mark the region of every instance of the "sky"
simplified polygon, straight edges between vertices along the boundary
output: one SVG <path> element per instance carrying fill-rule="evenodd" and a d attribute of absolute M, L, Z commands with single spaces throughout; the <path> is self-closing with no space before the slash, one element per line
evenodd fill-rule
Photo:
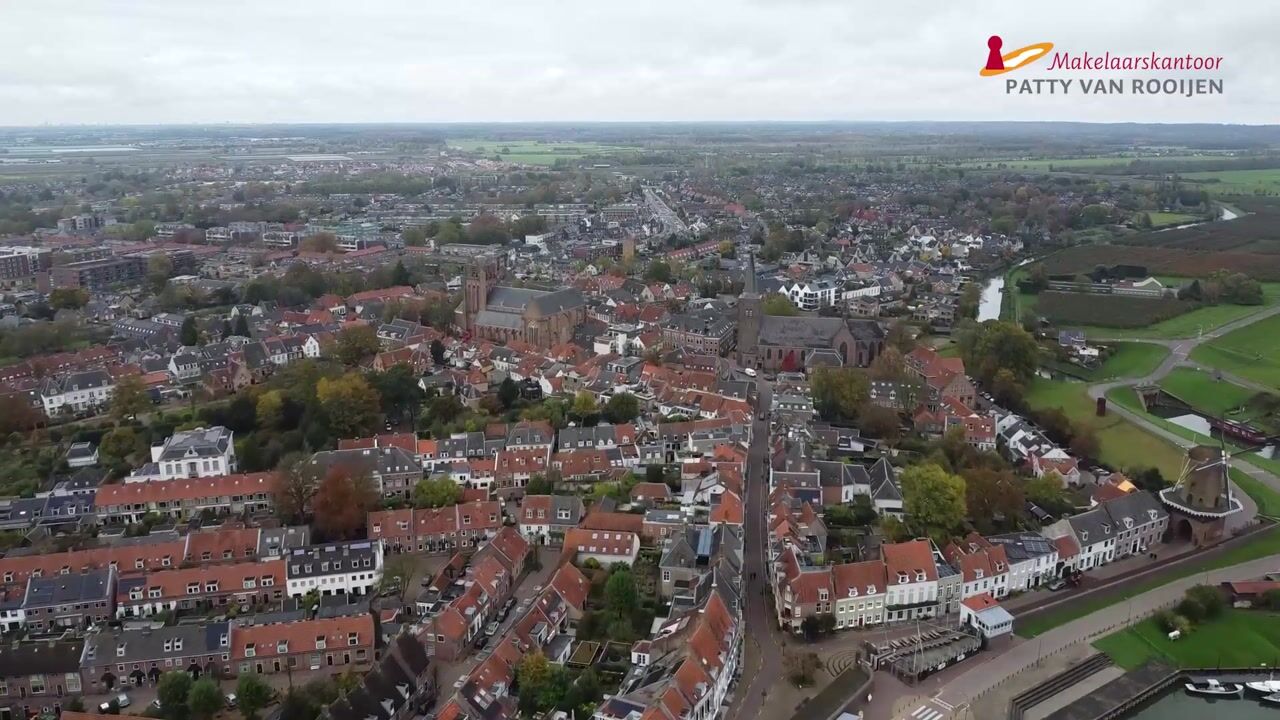
<path fill-rule="evenodd" d="M 867 0 L 309 0 L 0 0 L 0 125 L 353 122 L 654 121 L 810 120 L 832 121 L 975 120 L 1274 123 L 1280 113 L 1280 3 L 1263 0 L 1073 0 L 1066 2 Z M 990 34 L 1002 35 L 1005 51 L 1045 40 L 1066 52 L 1222 56 L 1218 72 L 1182 74 L 1223 80 L 1224 94 L 1200 97 L 1007 95 L 1005 79 L 1118 77 L 1109 73 L 1047 71 L 1049 59 L 998 78 L 980 78 Z"/>

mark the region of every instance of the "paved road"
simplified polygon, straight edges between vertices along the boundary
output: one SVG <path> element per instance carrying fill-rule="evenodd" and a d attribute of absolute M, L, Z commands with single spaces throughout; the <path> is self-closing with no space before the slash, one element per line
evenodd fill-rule
<path fill-rule="evenodd" d="M 759 714 L 766 692 L 782 675 L 782 647 L 779 642 L 775 619 L 771 617 L 765 595 L 768 591 L 765 571 L 767 475 L 765 468 L 769 436 L 767 421 L 755 420 L 753 426 L 746 471 L 745 564 L 746 575 L 745 610 L 747 629 L 744 668 L 736 699 L 727 715 L 728 719 L 753 720 Z M 771 401 L 771 385 L 760 377 L 757 381 L 757 408 L 769 408 Z"/>

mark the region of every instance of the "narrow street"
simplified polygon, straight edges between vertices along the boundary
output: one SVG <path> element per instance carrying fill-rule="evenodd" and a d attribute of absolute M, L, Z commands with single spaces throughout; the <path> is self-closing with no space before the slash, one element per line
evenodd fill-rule
<path fill-rule="evenodd" d="M 745 614 L 747 631 L 743 674 L 739 689 L 727 715 L 729 719 L 752 720 L 758 716 L 766 696 L 773 684 L 782 677 L 782 649 L 775 621 L 770 615 L 765 563 L 767 523 L 765 519 L 768 475 L 766 468 L 769 429 L 767 420 L 755 419 L 745 474 L 746 491 L 745 544 Z M 767 409 L 771 402 L 771 385 L 763 377 L 756 381 L 758 396 L 757 409 Z"/>

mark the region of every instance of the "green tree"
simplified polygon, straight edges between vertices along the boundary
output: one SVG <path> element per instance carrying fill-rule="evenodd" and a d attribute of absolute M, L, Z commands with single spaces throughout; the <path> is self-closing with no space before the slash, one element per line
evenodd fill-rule
<path fill-rule="evenodd" d="M 605 586 L 605 599 L 609 612 L 619 618 L 625 618 L 630 622 L 631 615 L 638 606 L 639 602 L 638 594 L 634 579 L 630 569 L 624 567 L 615 569 L 610 575 Z"/>
<path fill-rule="evenodd" d="M 1196 601 L 1203 610 L 1203 617 L 1207 620 L 1215 619 L 1223 613 L 1227 606 L 1226 599 L 1221 589 L 1214 586 L 1201 584 L 1191 587 L 1186 591 L 1185 596 Z"/>
<path fill-rule="evenodd" d="M 900 483 L 902 488 L 904 512 L 912 528 L 927 535 L 942 546 L 962 524 L 966 514 L 966 486 L 962 477 L 947 472 L 936 464 L 922 463 L 908 468 L 900 474 Z"/>
<path fill-rule="evenodd" d="M 56 288 L 50 293 L 48 301 L 49 305 L 55 309 L 70 309 L 75 310 L 84 307 L 87 303 L 89 299 L 89 295 L 88 291 L 81 288 Z"/>
<path fill-rule="evenodd" d="M 519 386 L 509 377 L 505 377 L 499 387 L 497 393 L 498 399 L 504 409 L 509 409 L 519 399 L 520 393 Z"/>
<path fill-rule="evenodd" d="M 316 395 L 328 421 L 329 427 L 336 436 L 342 438 L 361 437 L 377 431 L 381 406 L 381 401 L 376 390 L 372 388 L 363 376 L 352 373 L 338 378 L 320 378 L 316 388 Z"/>
<path fill-rule="evenodd" d="M 584 421 L 588 418 L 595 416 L 598 412 L 595 395 L 585 390 L 578 392 L 575 396 L 570 413 L 580 421 Z"/>
<path fill-rule="evenodd" d="M 422 508 L 438 508 L 456 505 L 462 496 L 462 488 L 448 475 L 437 478 L 425 478 L 419 481 L 415 486 L 412 494 L 415 507 Z"/>
<path fill-rule="evenodd" d="M 117 420 L 132 419 L 148 410 L 153 405 L 140 375 L 126 375 L 117 382 L 113 390 L 110 405 L 110 414 Z"/>
<path fill-rule="evenodd" d="M 869 396 L 869 383 L 865 373 L 855 368 L 824 368 L 816 369 L 811 378 L 810 389 L 816 409 L 824 419 L 851 422 L 857 418 L 862 407 L 867 403 Z"/>
<path fill-rule="evenodd" d="M 415 247 L 422 246 L 426 244 L 427 235 L 425 229 L 421 227 L 409 227 L 401 232 L 401 237 L 405 245 L 409 247 Z"/>
<path fill-rule="evenodd" d="M 519 708 L 527 715 L 532 715 L 544 709 L 541 703 L 542 695 L 550 682 L 552 674 L 551 664 L 540 650 L 535 650 L 522 658 L 517 668 L 516 674 L 519 690 Z"/>
<path fill-rule="evenodd" d="M 147 276 L 148 282 L 153 292 L 158 293 L 166 286 L 167 282 L 173 271 L 172 261 L 165 253 L 155 253 L 148 257 L 147 266 L 148 264 Z"/>
<path fill-rule="evenodd" d="M 1024 494 L 1027 500 L 1033 503 L 1050 514 L 1059 515 L 1071 510 L 1073 506 L 1066 491 L 1061 476 L 1054 472 L 1047 472 L 1043 476 L 1028 478 L 1022 485 Z"/>
<path fill-rule="evenodd" d="M 193 684 L 188 695 L 188 707 L 191 717 L 197 720 L 210 720 L 222 709 L 224 700 L 217 684 L 211 678 L 204 677 Z"/>
<path fill-rule="evenodd" d="M 986 383 L 991 383 L 999 371 L 1007 370 L 1019 384 L 1024 385 L 1032 379 L 1039 364 L 1039 348 L 1032 336 L 1016 324 L 1004 321 L 995 321 L 977 326 L 976 333 L 961 340 L 961 353 L 967 367 Z"/>
<path fill-rule="evenodd" d="M 647 267 L 645 273 L 645 280 L 652 282 L 657 282 L 668 283 L 672 282 L 674 276 L 670 264 L 664 260 L 660 259 L 654 259 Z"/>
<path fill-rule="evenodd" d="M 256 405 L 256 416 L 257 424 L 260 429 L 275 430 L 281 426 L 283 419 L 285 398 L 281 390 L 275 389 L 262 393 L 258 398 Z"/>
<path fill-rule="evenodd" d="M 108 464 L 130 464 L 131 457 L 140 452 L 143 445 L 142 439 L 132 427 L 126 426 L 120 426 L 104 435 L 99 445 L 99 453 Z"/>
<path fill-rule="evenodd" d="M 398 363 L 382 373 L 369 373 L 368 380 L 380 398 L 382 412 L 389 418 L 398 420 L 407 417 L 411 419 L 415 418 L 425 398 L 425 394 L 418 382 L 418 378 L 410 365 Z"/>
<path fill-rule="evenodd" d="M 613 395 L 606 404 L 603 413 L 604 417 L 611 423 L 627 423 L 636 419 L 640 413 L 640 407 L 638 399 L 632 394 L 623 392 Z"/>
<path fill-rule="evenodd" d="M 349 367 L 355 367 L 372 357 L 380 351 L 380 343 L 377 337 L 375 329 L 369 324 L 343 330 L 338 336 L 336 346 L 336 355 L 340 362 Z"/>
<path fill-rule="evenodd" d="M 166 720 L 186 720 L 189 711 L 188 699 L 193 683 L 192 676 L 183 670 L 175 670 L 164 673 L 160 678 L 157 689 L 157 698 L 160 703 L 160 708 Z"/>
<path fill-rule="evenodd" d="M 180 330 L 180 342 L 185 346 L 194 347 L 200 345 L 200 334 L 194 318 L 189 316 L 184 320 Z"/>
<path fill-rule="evenodd" d="M 430 344 L 430 352 L 433 362 L 437 365 L 443 365 L 445 361 L 445 357 L 446 349 L 443 343 L 438 339 L 433 339 Z"/>
<path fill-rule="evenodd" d="M 249 327 L 246 315 L 242 314 L 238 314 L 236 319 L 233 334 L 242 337 L 251 337 L 251 333 Z"/>
<path fill-rule="evenodd" d="M 236 688 L 236 695 L 239 708 L 245 720 L 254 720 L 259 712 L 270 703 L 273 693 L 271 687 L 255 673 L 244 673 L 239 676 Z"/>
<path fill-rule="evenodd" d="M 800 314 L 795 306 L 787 296 L 777 293 L 771 293 L 764 298 L 762 304 L 762 311 L 765 315 L 780 316 L 796 316 Z"/>

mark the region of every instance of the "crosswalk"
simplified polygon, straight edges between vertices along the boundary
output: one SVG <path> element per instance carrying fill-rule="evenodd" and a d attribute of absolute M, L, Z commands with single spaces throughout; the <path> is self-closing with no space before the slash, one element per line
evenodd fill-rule
<path fill-rule="evenodd" d="M 910 720 L 942 720 L 954 710 L 953 706 L 937 698 L 934 698 L 915 709 L 909 716 Z"/>

